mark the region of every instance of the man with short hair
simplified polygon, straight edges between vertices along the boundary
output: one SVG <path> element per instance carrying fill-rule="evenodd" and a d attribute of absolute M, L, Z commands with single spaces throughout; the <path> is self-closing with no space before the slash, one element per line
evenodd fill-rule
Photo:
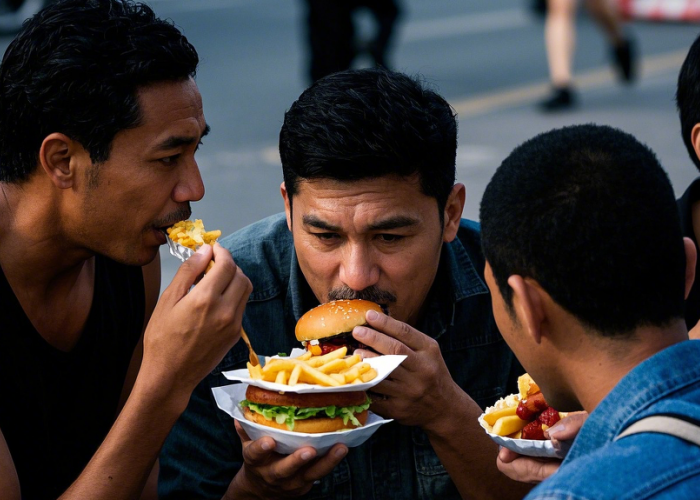
<path fill-rule="evenodd" d="M 700 428 L 687 425 L 700 422 L 700 342 L 689 341 L 684 318 L 684 298 L 694 279 L 696 255 L 694 244 L 683 238 L 671 183 L 652 151 L 628 134 L 607 126 L 579 125 L 543 133 L 517 147 L 502 163 L 485 189 L 480 211 L 487 282 L 491 293 L 495 318 L 503 337 L 540 387 L 549 405 L 560 410 L 585 409 L 589 414 L 559 470 L 533 490 L 527 499 L 577 498 L 598 500 L 623 498 L 696 499 L 700 489 L 700 440 L 693 444 L 692 436 L 700 437 Z M 677 427 L 690 429 L 684 437 L 669 434 Z M 644 420 L 653 416 L 674 417 L 669 420 Z"/>
<path fill-rule="evenodd" d="M 196 390 L 187 409 L 172 431 L 161 455 L 160 498 L 234 498 L 224 493 L 235 474 L 234 485 L 254 498 L 301 496 L 305 498 L 390 499 L 522 498 L 524 486 L 503 478 L 494 466 L 497 448 L 476 421 L 483 408 L 515 389 L 515 381 L 522 371 L 496 329 L 482 272 L 484 266 L 477 223 L 461 219 L 466 187 L 455 182 L 457 127 L 454 111 L 443 98 L 414 78 L 384 69 L 342 71 L 316 81 L 287 111 L 279 137 L 284 179 L 281 189 L 285 211 L 245 228 L 222 240 L 255 286 L 242 321 L 256 351 L 267 356 L 300 347 L 294 332 L 297 320 L 313 306 L 335 299 L 365 298 L 386 306 L 390 315 L 367 316 L 370 328 L 354 328 L 355 338 L 382 354 L 404 354 L 408 358 L 384 381 L 372 388 L 372 412 L 396 420 L 380 427 L 365 444 L 352 448 L 337 444 L 326 456 L 338 463 L 330 475 L 317 469 L 315 450 L 306 446 L 285 457 L 274 453 L 275 442 L 269 437 L 251 442 L 226 413 L 217 409 L 210 389 L 228 383 L 220 372 L 244 367 L 249 355 L 243 347 L 235 346 L 215 371 Z"/>
<path fill-rule="evenodd" d="M 679 73 L 677 85 L 676 100 L 680 120 L 682 137 L 690 157 L 696 168 L 700 169 L 700 35 L 691 46 Z M 700 238 L 700 179 L 696 179 L 686 190 L 678 201 L 684 237 L 690 238 L 695 245 L 697 251 Z M 686 323 L 689 329 L 700 324 L 700 280 L 696 279 L 687 299 L 685 311 Z M 700 338 L 700 326 L 693 331 L 691 337 Z"/>
<path fill-rule="evenodd" d="M 158 302 L 160 282 L 159 248 L 165 241 L 164 228 L 191 215 L 190 202 L 201 199 L 205 192 L 194 154 L 208 130 L 195 77 L 198 53 L 173 24 L 157 18 L 149 7 L 124 0 L 65 0 L 51 5 L 29 20 L 6 50 L 0 69 L 0 308 L 3 320 L 0 336 L 0 487 L 3 499 L 134 499 L 140 496 L 170 428 L 186 405 L 192 390 L 238 340 L 243 310 L 252 285 L 223 248 L 205 246 L 183 265 Z M 215 265 L 189 292 L 213 257 Z M 154 481 L 145 494 L 155 495 Z"/>

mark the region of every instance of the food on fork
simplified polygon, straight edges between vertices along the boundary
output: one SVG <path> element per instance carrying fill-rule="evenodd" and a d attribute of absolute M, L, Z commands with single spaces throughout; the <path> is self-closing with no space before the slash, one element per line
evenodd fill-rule
<path fill-rule="evenodd" d="M 221 234 L 221 230 L 206 231 L 201 219 L 197 219 L 193 222 L 189 220 L 179 221 L 167 229 L 167 233 L 170 240 L 191 250 L 195 251 L 205 244 L 213 245 Z M 205 273 L 210 271 L 213 266 L 214 262 L 213 260 L 208 263 Z M 177 256 L 183 260 L 184 259 L 178 251 Z M 171 246 L 171 254 L 174 250 Z"/>
<path fill-rule="evenodd" d="M 206 231 L 201 219 L 197 219 L 193 222 L 189 220 L 180 221 L 167 229 L 168 236 L 177 243 L 195 251 L 201 246 L 205 244 L 213 244 L 221 235 L 221 230 Z"/>

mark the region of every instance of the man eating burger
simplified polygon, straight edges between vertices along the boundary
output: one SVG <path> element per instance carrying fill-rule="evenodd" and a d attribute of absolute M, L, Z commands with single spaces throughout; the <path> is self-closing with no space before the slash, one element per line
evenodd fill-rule
<path fill-rule="evenodd" d="M 299 344 L 294 329 L 300 317 L 319 304 L 335 300 L 365 299 L 386 307 L 388 315 L 373 309 L 364 314 L 369 327 L 354 327 L 353 336 L 380 354 L 402 354 L 408 356 L 388 378 L 372 388 L 372 412 L 395 421 L 380 427 L 366 443 L 352 449 L 338 444 L 322 458 L 306 446 L 287 456 L 274 453 L 275 442 L 269 437 L 252 442 L 214 402 L 210 388 L 227 384 L 220 372 L 244 367 L 249 355 L 243 345 L 234 346 L 216 370 L 197 388 L 188 407 L 170 435 L 161 454 L 160 498 L 228 498 L 226 489 L 235 487 L 257 498 L 287 497 L 372 499 L 411 498 L 521 498 L 528 487 L 503 478 L 494 466 L 498 449 L 476 421 L 483 408 L 516 389 L 516 381 L 522 370 L 496 328 L 484 278 L 478 224 L 461 218 L 466 187 L 455 183 L 456 117 L 444 98 L 407 75 L 378 69 L 338 72 L 313 83 L 287 111 L 279 138 L 284 180 L 281 189 L 285 213 L 264 219 L 221 240 L 254 285 L 242 322 L 257 352 L 267 355 L 288 352 Z"/>

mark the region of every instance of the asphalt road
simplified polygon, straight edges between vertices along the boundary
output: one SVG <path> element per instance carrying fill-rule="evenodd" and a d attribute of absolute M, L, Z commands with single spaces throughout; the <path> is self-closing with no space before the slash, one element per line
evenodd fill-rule
<path fill-rule="evenodd" d="M 700 31 L 700 25 L 631 21 L 627 26 L 637 39 L 642 59 L 640 80 L 630 88 L 617 84 L 611 71 L 607 47 L 599 30 L 582 11 L 579 17 L 575 72 L 581 99 L 577 110 L 546 116 L 533 106 L 547 91 L 547 73 L 543 42 L 543 20 L 529 11 L 529 0 L 403 0 L 403 14 L 392 59 L 394 68 L 421 77 L 446 97 L 459 113 L 458 181 L 468 186 L 464 217 L 478 219 L 478 205 L 483 189 L 502 159 L 518 144 L 541 131 L 568 124 L 593 122 L 613 125 L 634 134 L 657 153 L 679 194 L 697 174 L 683 146 L 674 101 L 676 75 L 688 48 Z M 279 189 L 282 178 L 276 143 L 284 112 L 307 85 L 302 0 L 152 0 L 147 2 L 162 16 L 174 19 L 198 50 L 202 60 L 197 79 L 204 101 L 206 119 L 213 129 L 197 155 L 206 188 L 205 199 L 193 205 L 193 217 L 202 218 L 209 229 L 220 228 L 226 234 L 283 209 Z M 163 288 L 169 283 L 179 263 L 163 249 Z M 368 33 L 372 26 L 367 16 L 358 17 L 360 33 Z M 0 38 L 0 49 L 4 50 L 10 38 Z"/>

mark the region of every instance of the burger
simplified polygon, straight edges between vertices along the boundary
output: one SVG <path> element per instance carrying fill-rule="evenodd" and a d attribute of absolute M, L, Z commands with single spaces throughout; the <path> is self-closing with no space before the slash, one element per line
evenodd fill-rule
<path fill-rule="evenodd" d="M 248 420 L 267 427 L 304 433 L 321 433 L 348 430 L 363 426 L 367 420 L 370 401 L 365 391 L 339 392 L 321 392 L 303 393 L 271 391 L 250 385 L 246 391 L 246 399 L 241 402 L 244 417 Z"/>
<path fill-rule="evenodd" d="M 295 331 L 296 337 L 307 350 L 311 351 L 313 355 L 321 355 L 344 346 L 348 347 L 348 354 L 352 354 L 356 348 L 368 348 L 353 338 L 352 331 L 354 327 L 366 324 L 365 313 L 370 310 L 383 312 L 382 307 L 374 302 L 360 299 L 352 300 L 337 300 L 322 304 L 310 310 L 301 317 L 296 325 Z"/>

